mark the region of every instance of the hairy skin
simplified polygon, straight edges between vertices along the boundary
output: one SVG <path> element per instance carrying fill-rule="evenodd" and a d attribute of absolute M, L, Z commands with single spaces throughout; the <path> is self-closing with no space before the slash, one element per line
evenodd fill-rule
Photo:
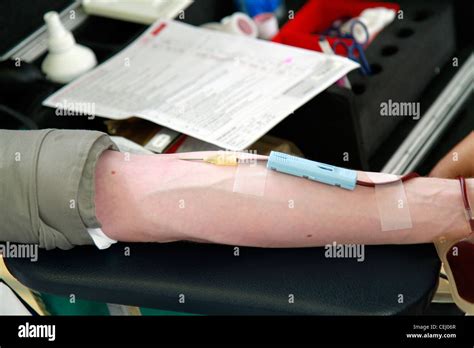
<path fill-rule="evenodd" d="M 96 168 L 96 212 L 105 234 L 118 241 L 147 242 L 167 242 L 181 240 L 261 247 L 300 247 L 321 246 L 332 242 L 370 244 L 407 244 L 433 242 L 440 238 L 458 239 L 467 235 L 469 231 L 463 208 L 459 186 L 456 180 L 432 178 L 416 178 L 404 184 L 413 226 L 410 230 L 382 231 L 373 187 L 357 187 L 353 192 L 271 171 L 267 173 L 264 196 L 232 192 L 236 167 L 220 167 L 204 163 L 179 160 L 177 155 L 129 155 L 107 150 L 100 158 Z M 468 180 L 470 195 L 474 193 L 474 180 Z"/>

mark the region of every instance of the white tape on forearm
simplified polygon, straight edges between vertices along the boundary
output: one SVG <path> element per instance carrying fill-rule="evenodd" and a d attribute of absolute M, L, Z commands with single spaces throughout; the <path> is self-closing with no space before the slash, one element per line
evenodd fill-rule
<path fill-rule="evenodd" d="M 398 177 L 394 175 L 374 173 L 366 173 L 370 180 L 376 184 L 374 189 L 377 206 L 380 218 L 381 227 L 382 231 L 387 231 L 411 229 L 413 225 L 403 182 L 399 180 L 389 184 L 379 184 L 382 182 L 388 182 L 396 180 Z"/>
<path fill-rule="evenodd" d="M 239 163 L 235 173 L 235 179 L 233 188 L 233 192 L 238 193 L 259 196 L 263 196 L 265 191 L 265 187 L 267 174 L 266 162 L 256 161 L 246 161 L 242 163 Z"/>

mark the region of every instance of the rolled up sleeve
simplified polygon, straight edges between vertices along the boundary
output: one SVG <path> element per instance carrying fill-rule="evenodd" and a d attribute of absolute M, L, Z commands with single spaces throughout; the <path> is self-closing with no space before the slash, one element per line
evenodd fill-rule
<path fill-rule="evenodd" d="M 36 131 L 20 131 L 0 130 L 0 241 L 6 241 L 24 243 L 35 243 L 46 249 L 60 248 L 68 249 L 76 245 L 94 244 L 87 230 L 89 228 L 101 228 L 100 223 L 96 220 L 94 203 L 95 187 L 94 180 L 95 166 L 101 153 L 108 149 L 116 149 L 115 145 L 106 134 L 94 131 L 49 129 Z"/>

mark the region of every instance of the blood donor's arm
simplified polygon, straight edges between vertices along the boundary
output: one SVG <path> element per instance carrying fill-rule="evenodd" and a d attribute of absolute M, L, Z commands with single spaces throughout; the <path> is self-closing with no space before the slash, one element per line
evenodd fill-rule
<path fill-rule="evenodd" d="M 279 173 L 269 171 L 264 181 L 258 177 L 245 179 L 256 188 L 255 194 L 243 194 L 234 190 L 236 167 L 221 167 L 199 162 L 178 160 L 177 155 L 146 156 L 125 154 L 113 151 L 105 151 L 101 156 L 96 168 L 96 213 L 105 234 L 114 239 L 121 241 L 150 242 L 166 242 L 180 240 L 199 241 L 234 245 L 266 247 L 297 247 L 320 246 L 335 241 L 339 243 L 382 244 L 416 243 L 431 242 L 441 237 L 460 238 L 469 232 L 463 209 L 459 185 L 456 180 L 429 178 L 416 178 L 404 183 L 413 228 L 382 232 L 378 207 L 373 188 L 357 186 L 354 192 Z M 474 190 L 474 182 L 469 179 L 468 184 L 471 196 Z"/>

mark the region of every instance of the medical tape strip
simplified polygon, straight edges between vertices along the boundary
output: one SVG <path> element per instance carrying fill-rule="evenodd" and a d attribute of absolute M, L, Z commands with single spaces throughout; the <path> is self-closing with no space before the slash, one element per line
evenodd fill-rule
<path fill-rule="evenodd" d="M 267 175 L 266 161 L 258 161 L 254 159 L 246 160 L 239 163 L 236 169 L 233 190 L 234 193 L 238 193 L 259 196 L 263 196 L 265 191 L 265 187 Z"/>
<path fill-rule="evenodd" d="M 390 231 L 408 229 L 412 228 L 413 226 L 405 190 L 403 182 L 400 180 L 395 180 L 400 177 L 391 174 L 369 173 L 365 173 L 375 185 L 374 189 L 381 225 L 382 231 Z M 390 182 L 394 181 L 393 183 L 385 184 L 380 184 L 384 182 Z"/>

